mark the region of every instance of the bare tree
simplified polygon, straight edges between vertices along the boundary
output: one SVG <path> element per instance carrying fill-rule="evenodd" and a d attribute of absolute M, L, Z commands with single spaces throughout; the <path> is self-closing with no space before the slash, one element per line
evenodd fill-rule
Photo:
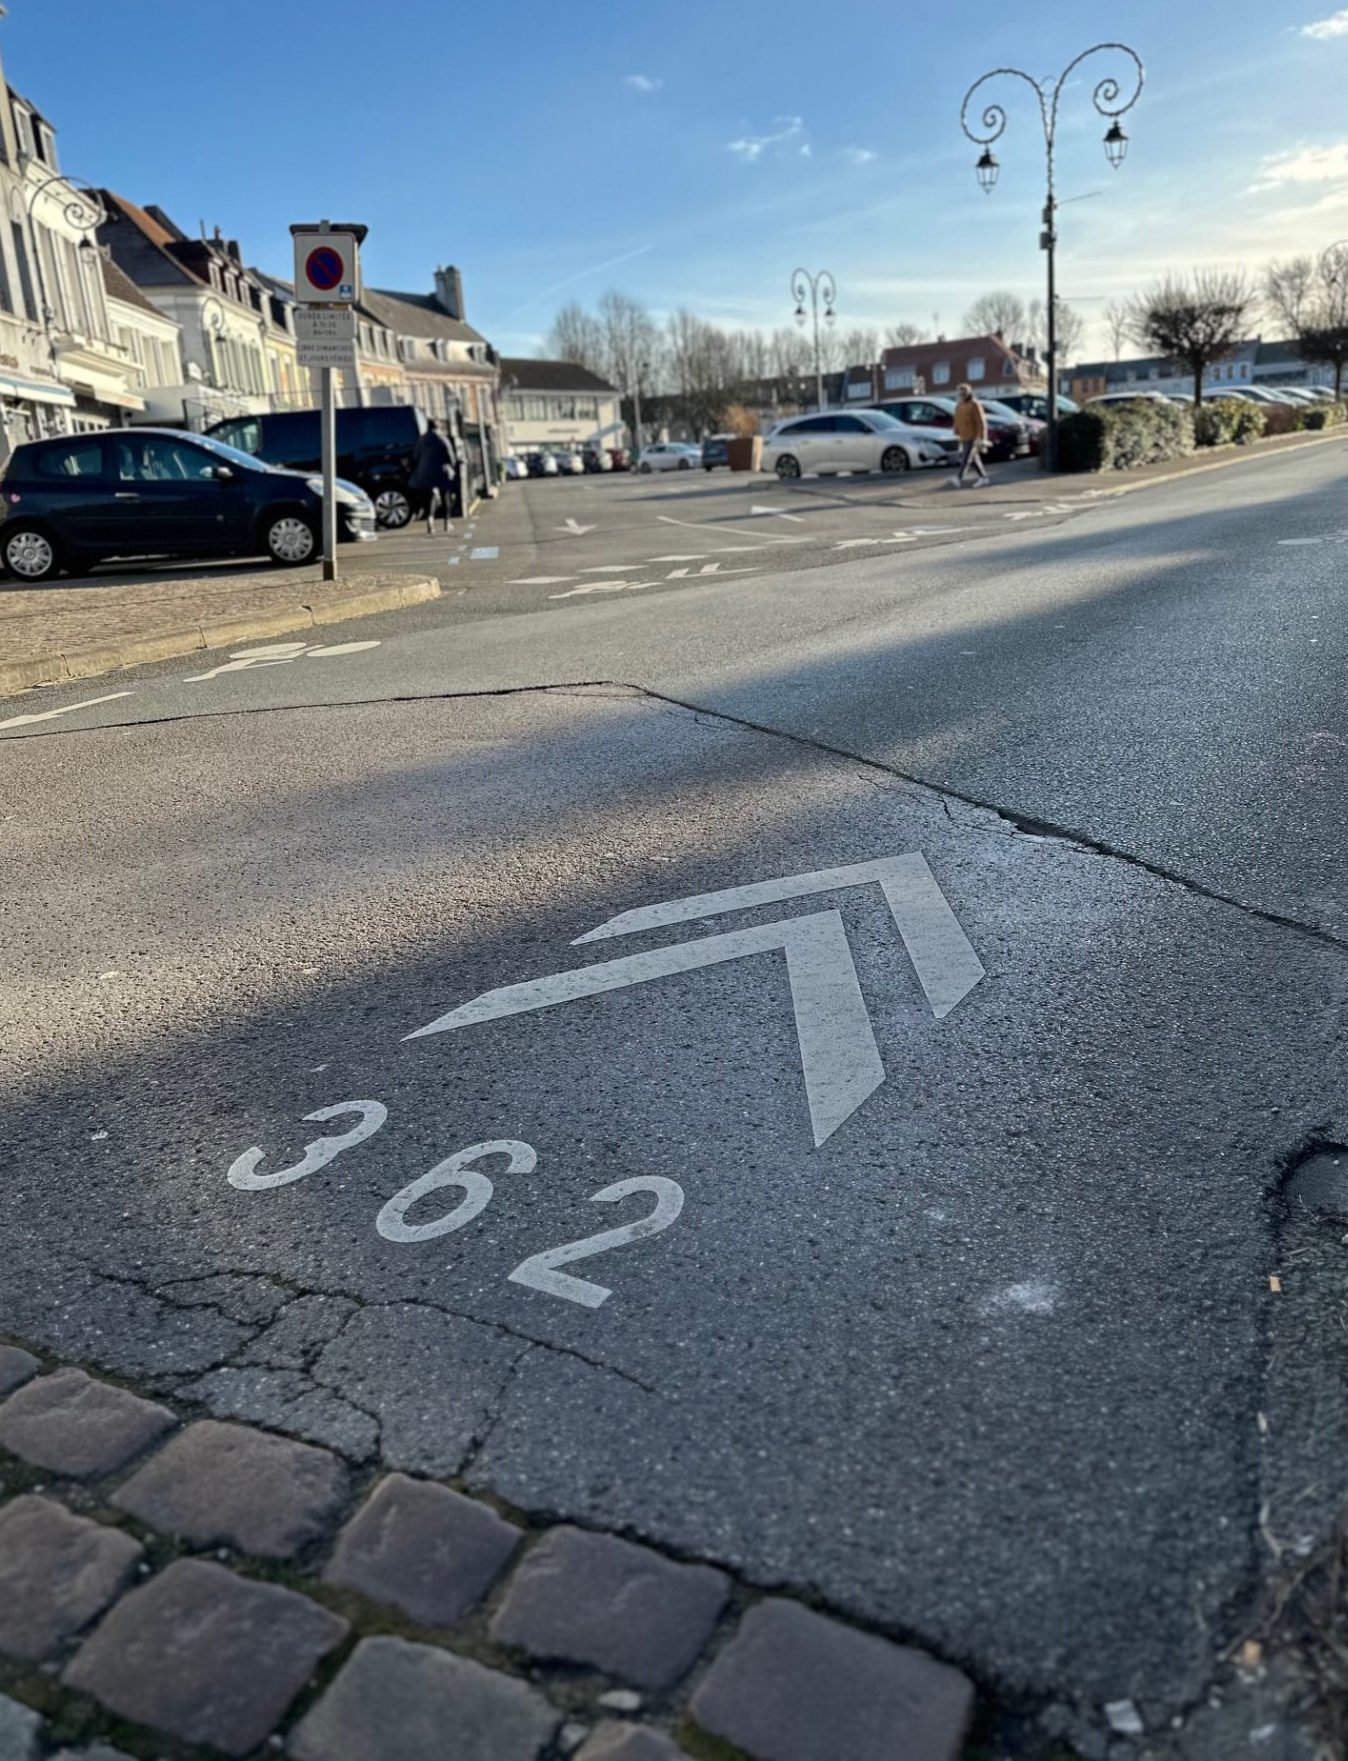
<path fill-rule="evenodd" d="M 1341 397 L 1344 369 L 1348 362 L 1348 248 L 1336 245 L 1317 259 L 1305 256 L 1270 264 L 1263 279 L 1263 299 L 1304 360 L 1333 367 L 1335 400 Z"/>
<path fill-rule="evenodd" d="M 1130 318 L 1128 308 L 1123 302 L 1115 301 L 1106 306 L 1103 316 L 1110 335 L 1113 351 L 1113 357 L 1116 362 L 1121 358 L 1123 345 L 1130 332 Z"/>
<path fill-rule="evenodd" d="M 901 322 L 887 328 L 884 334 L 885 347 L 898 347 L 911 346 L 928 341 L 929 332 L 921 326 L 907 322 Z"/>
<path fill-rule="evenodd" d="M 661 338 L 659 329 L 642 303 L 625 294 L 612 290 L 603 295 L 599 303 L 598 323 L 602 332 L 605 369 L 613 384 L 625 391 L 651 388 L 657 380 L 660 366 Z"/>
<path fill-rule="evenodd" d="M 873 365 L 879 360 L 881 345 L 879 333 L 873 328 L 854 328 L 842 333 L 838 338 L 837 354 L 839 358 L 838 367 L 855 365 Z"/>
<path fill-rule="evenodd" d="M 1014 292 L 1002 289 L 986 293 L 974 302 L 966 312 L 964 320 L 966 331 L 973 335 L 997 335 L 1007 342 L 1022 340 L 1026 334 L 1028 314 L 1025 304 Z"/>
<path fill-rule="evenodd" d="M 1134 299 L 1129 306 L 1129 329 L 1137 342 L 1157 353 L 1179 359 L 1194 376 L 1194 406 L 1202 403 L 1204 374 L 1209 365 L 1225 358 L 1242 339 L 1255 302 L 1253 292 L 1242 272 L 1199 269 L 1190 278 L 1171 274 Z"/>
<path fill-rule="evenodd" d="M 671 384 L 680 414 L 696 432 L 705 432 L 716 427 L 739 376 L 736 370 L 735 349 L 726 333 L 682 307 L 670 316 L 666 328 L 666 356 Z"/>
<path fill-rule="evenodd" d="M 1056 304 L 1055 322 L 1057 359 L 1054 366 L 1060 371 L 1079 355 L 1083 342 L 1086 326 L 1079 312 L 1062 299 L 1057 299 Z"/>
<path fill-rule="evenodd" d="M 606 369 L 604 329 L 595 317 L 577 304 L 570 303 L 559 310 L 554 319 L 543 348 L 545 358 L 569 361 L 599 373 Z"/>
<path fill-rule="evenodd" d="M 773 373 L 779 376 L 793 378 L 803 374 L 812 368 L 812 344 L 798 328 L 786 326 L 776 329 L 772 334 L 770 346 Z"/>

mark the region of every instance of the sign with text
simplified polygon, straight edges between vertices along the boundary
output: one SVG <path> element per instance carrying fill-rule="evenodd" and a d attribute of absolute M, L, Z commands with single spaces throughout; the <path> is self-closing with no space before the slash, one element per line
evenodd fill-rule
<path fill-rule="evenodd" d="M 300 307 L 295 310 L 295 323 L 298 364 L 305 367 L 328 367 L 342 369 L 354 369 L 356 362 L 356 316 L 350 307 L 335 307 L 319 310 Z"/>

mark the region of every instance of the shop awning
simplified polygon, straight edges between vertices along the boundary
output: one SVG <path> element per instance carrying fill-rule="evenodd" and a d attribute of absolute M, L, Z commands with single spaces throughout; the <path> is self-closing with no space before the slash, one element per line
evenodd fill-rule
<path fill-rule="evenodd" d="M 0 374 L 0 395 L 9 397 L 53 404 L 70 405 L 75 402 L 75 395 L 69 388 L 49 382 L 34 382 Z"/>
<path fill-rule="evenodd" d="M 147 407 L 144 399 L 107 383 L 101 376 L 96 381 L 93 376 L 79 377 L 72 374 L 68 378 L 67 382 L 75 392 L 103 404 L 135 411 L 142 411 Z"/>

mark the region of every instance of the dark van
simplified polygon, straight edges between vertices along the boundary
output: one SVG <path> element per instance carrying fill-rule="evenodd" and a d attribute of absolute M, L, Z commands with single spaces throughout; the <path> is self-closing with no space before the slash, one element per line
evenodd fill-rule
<path fill-rule="evenodd" d="M 374 503 L 379 524 L 392 530 L 406 526 L 412 514 L 408 486 L 415 446 L 426 426 L 426 419 L 416 407 L 407 404 L 361 408 L 339 408 L 336 413 L 337 475 L 362 487 Z M 321 467 L 320 413 L 315 410 L 268 413 L 225 419 L 207 429 L 213 437 L 269 463 L 300 471 L 318 471 Z"/>

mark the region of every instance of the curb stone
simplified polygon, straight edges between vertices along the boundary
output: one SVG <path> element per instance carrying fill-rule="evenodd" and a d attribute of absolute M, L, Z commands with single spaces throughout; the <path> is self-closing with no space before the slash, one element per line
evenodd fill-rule
<path fill-rule="evenodd" d="M 199 622 L 171 631 L 91 646 L 20 661 L 0 663 L 0 695 L 7 695 L 39 685 L 59 683 L 191 654 L 400 609 L 439 597 L 441 590 L 437 578 L 409 576 L 349 598 L 310 605 L 301 602 L 283 611 L 242 618 Z"/>
<path fill-rule="evenodd" d="M 712 1565 L 684 1563 L 620 1537 L 501 1514 L 490 1500 L 414 1475 L 374 1471 L 257 1427 L 203 1420 L 185 1403 L 151 1404 L 122 1386 L 33 1359 L 35 1375 L 0 1403 L 0 1434 L 25 1440 L 12 1412 L 56 1403 L 62 1416 L 61 1450 L 43 1436 L 44 1495 L 1 1481 L 0 1513 L 49 1505 L 46 1545 L 75 1543 L 104 1568 L 79 1597 L 40 1571 L 23 1587 L 53 1636 L 40 1674 L 0 1636 L 0 1761 L 36 1761 L 58 1749 L 72 1761 L 122 1761 L 123 1744 L 146 1756 L 168 1741 L 177 1761 L 285 1750 L 302 1761 L 442 1761 L 451 1728 L 456 1761 L 562 1761 L 576 1752 L 629 1761 L 671 1761 L 712 1752 L 689 1716 L 688 1689 L 722 1679 L 749 1624 L 766 1609 L 793 1611 L 825 1649 L 834 1697 L 864 1696 L 874 1671 L 910 1671 L 914 1701 L 896 1722 L 891 1702 L 875 1706 L 876 1728 L 907 1761 L 954 1761 L 963 1730 L 943 1749 L 904 1748 L 926 1681 L 943 1684 L 933 1717 L 952 1733 L 973 1702 L 973 1685 L 951 1666 L 778 1596 L 769 1603 Z M 203 1482 L 218 1470 L 227 1506 L 242 1463 L 295 1450 L 332 1468 L 298 1502 L 286 1524 L 236 1529 L 237 1512 L 207 1513 L 194 1550 L 179 1537 L 179 1498 L 201 1507 Z M 148 1439 L 100 1453 L 77 1419 L 101 1433 L 111 1410 L 154 1426 Z M 843 1761 L 831 1730 L 813 1746 L 755 1747 L 752 1761 Z M 233 1442 L 217 1470 L 208 1446 L 219 1433 Z M 144 1488 L 168 1489 L 169 1508 L 146 1505 Z M 79 1400 L 51 1402 L 51 1386 L 75 1388 Z M 848 1675 L 857 1646 L 867 1647 L 867 1669 Z M 216 1550 L 222 1532 L 253 1553 Z M 744 1752 L 715 1743 L 717 1759 L 743 1761 Z M 569 1603 L 576 1643 L 558 1625 Z M 21 1700 L 33 1696 L 55 1729 Z"/>

